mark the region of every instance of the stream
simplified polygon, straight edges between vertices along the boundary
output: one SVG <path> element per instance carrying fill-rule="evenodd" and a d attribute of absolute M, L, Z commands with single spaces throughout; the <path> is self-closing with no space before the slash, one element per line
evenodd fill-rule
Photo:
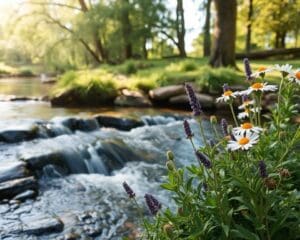
<path fill-rule="evenodd" d="M 74 239 L 121 239 L 126 236 L 134 240 L 140 229 L 137 209 L 128 198 L 121 185 L 126 180 L 136 193 L 137 200 L 146 216 L 151 217 L 144 203 L 144 193 L 154 194 L 162 204 L 163 208 L 174 207 L 169 195 L 159 187 L 166 177 L 165 160 L 165 152 L 170 149 L 174 152 L 176 165 L 181 166 L 196 162 L 192 148 L 185 136 L 181 121 L 188 116 L 187 112 L 176 113 L 166 109 L 103 108 L 83 109 L 52 108 L 48 102 L 37 100 L 27 101 L 0 101 L 0 136 L 0 239 L 10 240 L 27 239 L 57 239 L 61 240 Z M 36 79 L 0 79 L 0 95 L 9 95 L 37 97 L 48 94 L 51 86 L 42 84 Z M 197 123 L 190 118 L 191 125 L 196 137 L 196 145 L 201 145 Z M 210 129 L 208 122 L 204 122 L 204 129 Z M 207 133 L 208 138 L 212 137 Z"/>

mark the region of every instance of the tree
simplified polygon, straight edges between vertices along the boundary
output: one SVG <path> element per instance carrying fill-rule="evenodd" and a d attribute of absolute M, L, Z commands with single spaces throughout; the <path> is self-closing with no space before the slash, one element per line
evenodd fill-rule
<path fill-rule="evenodd" d="M 246 40 L 245 49 L 246 53 L 249 53 L 251 49 L 251 41 L 252 25 L 253 8 L 253 0 L 248 0 L 248 11 L 247 22 L 246 27 L 247 25 Z"/>
<path fill-rule="evenodd" d="M 205 13 L 206 11 L 205 18 L 205 22 L 203 30 L 204 30 L 204 36 L 203 53 L 205 57 L 210 56 L 211 46 L 210 26 L 211 16 L 211 4 L 212 0 L 206 0 L 205 5 Z"/>
<path fill-rule="evenodd" d="M 235 67 L 235 48 L 236 28 L 237 6 L 236 0 L 214 0 L 214 3 L 216 11 L 216 16 L 214 34 L 214 41 L 213 48 L 210 59 L 210 63 L 213 67 L 230 66 Z"/>

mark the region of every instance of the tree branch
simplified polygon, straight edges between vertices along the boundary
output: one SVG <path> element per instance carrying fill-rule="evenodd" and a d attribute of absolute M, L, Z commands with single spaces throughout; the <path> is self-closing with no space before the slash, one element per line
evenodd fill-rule
<path fill-rule="evenodd" d="M 25 4 L 40 5 L 46 6 L 47 5 L 58 6 L 67 8 L 75 10 L 82 11 L 82 9 L 78 7 L 66 4 L 59 3 L 55 2 L 51 2 L 45 3 L 41 2 L 27 1 L 29 2 L 24 2 Z"/>

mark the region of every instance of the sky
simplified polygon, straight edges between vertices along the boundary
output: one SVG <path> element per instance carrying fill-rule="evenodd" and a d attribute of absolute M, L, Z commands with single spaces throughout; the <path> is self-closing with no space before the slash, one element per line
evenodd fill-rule
<path fill-rule="evenodd" d="M 201 14 L 199 11 L 199 3 L 200 1 L 189 0 L 185 0 L 183 1 L 185 13 L 186 38 L 185 40 L 186 42 L 186 49 L 189 53 L 192 49 L 192 43 L 193 39 L 195 39 L 201 31 L 203 24 L 203 16 L 201 19 Z M 21 7 L 20 3 L 25 0 L 0 0 L 0 20 L 2 20 L 7 17 L 7 12 L 11 12 L 14 9 Z M 170 5 L 170 9 L 174 9 L 176 2 L 175 0 L 169 0 Z M 198 4 L 196 3 L 194 2 L 198 2 Z"/>

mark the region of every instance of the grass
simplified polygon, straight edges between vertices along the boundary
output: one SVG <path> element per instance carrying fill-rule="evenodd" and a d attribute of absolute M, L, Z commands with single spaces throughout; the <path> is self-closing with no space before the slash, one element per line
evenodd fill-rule
<path fill-rule="evenodd" d="M 146 92 L 156 87 L 177 84 L 182 84 L 185 82 L 194 82 L 203 92 L 217 92 L 221 91 L 221 87 L 225 82 L 230 85 L 237 84 L 241 85 L 245 84 L 242 61 L 237 61 L 237 66 L 239 70 L 228 68 L 223 68 L 213 69 L 207 65 L 207 59 L 204 58 L 194 59 L 178 59 L 146 60 L 131 60 L 119 65 L 114 66 L 110 65 L 104 65 L 95 69 L 88 69 L 77 71 L 70 71 L 62 75 L 54 91 L 54 94 L 65 91 L 69 89 L 76 89 L 83 97 L 88 95 L 91 91 L 103 94 L 115 94 L 120 89 L 126 88 L 134 90 L 140 90 Z M 251 61 L 251 65 L 254 71 L 260 66 L 270 66 L 276 63 L 283 64 L 287 62 L 291 64 L 296 68 L 300 67 L 300 59 L 288 61 L 284 60 L 280 61 L 271 60 Z M 280 75 L 271 74 L 266 77 L 267 81 L 275 82 L 279 80 Z"/>

